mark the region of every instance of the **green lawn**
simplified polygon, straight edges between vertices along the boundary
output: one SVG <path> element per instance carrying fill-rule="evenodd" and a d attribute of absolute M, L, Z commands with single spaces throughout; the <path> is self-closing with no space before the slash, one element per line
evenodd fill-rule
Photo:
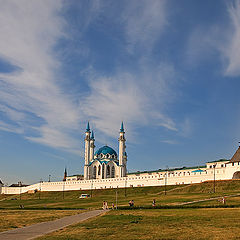
<path fill-rule="evenodd" d="M 25 206 L 25 210 L 27 208 L 85 208 L 83 209 L 100 208 L 103 201 L 108 201 L 109 206 L 113 203 L 116 204 L 116 192 L 117 190 L 118 205 L 127 205 L 129 200 L 134 199 L 137 204 L 151 204 L 152 198 L 159 198 L 163 196 L 162 191 L 165 189 L 162 187 L 146 187 L 144 188 L 130 188 L 126 189 L 126 197 L 125 194 L 125 189 L 112 189 L 94 190 L 92 193 L 92 198 L 84 199 L 79 199 L 79 197 L 82 193 L 86 193 L 91 194 L 91 191 L 66 191 L 63 198 L 63 192 L 44 192 L 32 194 L 22 194 L 20 199 L 19 195 L 12 196 L 6 200 L 0 202 L 0 208 L 18 208 L 20 204 Z M 168 190 L 175 188 L 177 186 L 168 186 L 167 189 Z M 15 198 L 18 200 L 9 200 Z"/>
<path fill-rule="evenodd" d="M 125 193 L 125 189 L 110 189 L 94 190 L 92 198 L 86 199 L 79 199 L 79 196 L 83 193 L 91 194 L 91 191 L 68 191 L 64 192 L 64 199 L 63 196 L 63 192 L 44 192 L 32 194 L 22 194 L 20 199 L 19 195 L 10 196 L 6 195 L 6 200 L 0 201 L 0 209 L 14 209 L 19 208 L 20 205 L 24 205 L 25 209 L 33 209 L 46 208 L 54 209 L 58 208 L 67 209 L 87 209 L 100 208 L 103 201 L 107 201 L 109 205 L 116 204 L 116 191 L 117 193 L 117 197 L 118 205 L 123 206 L 127 206 L 129 200 L 134 200 L 136 206 L 147 206 L 151 205 L 153 199 L 156 199 L 157 205 L 176 205 L 185 202 L 214 197 L 220 197 L 224 195 L 228 195 L 240 193 L 240 181 L 236 180 L 232 181 L 222 181 L 216 183 L 216 193 L 212 193 L 213 187 L 213 183 L 211 182 L 206 183 L 189 185 L 167 186 L 167 195 L 164 195 L 164 186 L 158 187 L 149 187 L 127 188 Z M 229 198 L 226 204 L 238 204 L 240 203 L 238 198 Z M 10 200 L 14 198 L 18 200 Z M 4 198 L 3 194 L 1 197 Z"/>
<path fill-rule="evenodd" d="M 226 197 L 226 206 L 234 205 L 234 208 L 223 208 L 219 209 L 209 208 L 204 208 L 206 206 L 222 206 L 224 205 L 216 200 L 200 202 L 187 205 L 196 207 L 200 206 L 204 207 L 200 209 L 193 208 L 189 209 L 145 209 L 123 210 L 112 211 L 101 217 L 59 231 L 50 235 L 45 239 L 115 239 L 212 239 L 224 239 L 227 233 L 228 239 L 240 239 L 237 235 L 239 231 L 240 197 Z M 79 196 L 83 193 L 91 194 L 91 191 L 74 191 L 62 192 L 44 192 L 32 194 L 21 194 L 21 200 L 19 195 L 1 195 L 0 202 L 0 219 L 0 231 L 48 220 L 70 214 L 75 214 L 78 210 L 73 209 L 92 209 L 101 208 L 103 201 L 107 201 L 109 205 L 116 204 L 116 192 L 117 196 L 118 206 L 128 206 L 128 201 L 133 199 L 136 207 L 150 207 L 153 199 L 156 199 L 157 206 L 163 206 L 174 207 L 182 203 L 191 201 L 216 197 L 220 198 L 224 195 L 240 194 L 240 180 L 232 180 L 230 181 L 216 181 L 216 193 L 213 193 L 213 182 L 208 182 L 200 184 L 171 186 L 167 186 L 167 195 L 164 194 L 164 186 L 158 187 L 144 187 L 121 189 L 111 189 L 93 190 L 92 198 L 84 199 L 79 199 Z M 24 210 L 20 210 L 19 205 L 24 205 Z"/>
<path fill-rule="evenodd" d="M 240 208 L 235 208 L 233 209 L 170 209 L 138 210 L 117 210 L 109 212 L 103 216 L 81 223 L 71 226 L 40 238 L 37 240 L 71 240 L 75 239 L 108 240 L 116 239 L 121 240 L 127 240 L 147 239 L 151 240 L 170 239 L 175 240 L 180 239 L 209 240 L 216 239 L 221 240 L 225 239 L 232 240 L 240 239 L 239 231 L 240 227 Z"/>
<path fill-rule="evenodd" d="M 77 214 L 83 212 L 79 210 L 26 210 L 11 210 L 7 209 L 9 210 L 0 210 L 0 232 L 17 228 L 22 227 L 41 222 L 54 220 L 58 218 L 63 218 L 61 217 Z"/>

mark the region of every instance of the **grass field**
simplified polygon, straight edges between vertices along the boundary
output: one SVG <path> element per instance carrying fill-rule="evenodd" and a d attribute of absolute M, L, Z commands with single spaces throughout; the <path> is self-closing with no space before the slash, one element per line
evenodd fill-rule
<path fill-rule="evenodd" d="M 188 239 L 201 240 L 216 239 L 221 240 L 225 239 L 232 240 L 240 239 L 239 233 L 240 225 L 240 209 L 155 209 L 153 210 L 127 210 L 111 211 L 99 218 L 97 218 L 75 225 L 71 226 L 40 238 L 37 240 L 67 240 L 80 239 L 103 240 L 110 240 L 114 239 L 123 240 L 147 239 L 152 240 L 168 239 L 177 240 L 175 239 L 184 240 Z"/>
<path fill-rule="evenodd" d="M 224 195 L 228 195 L 240 193 L 240 180 L 232 180 L 230 181 L 226 181 L 216 182 L 216 193 L 212 193 L 213 187 L 213 183 L 211 182 L 206 183 L 189 185 L 167 186 L 167 195 L 164 195 L 164 187 L 151 187 L 127 188 L 125 193 L 125 189 L 117 189 L 117 199 L 118 205 L 126 206 L 128 205 L 128 201 L 133 199 L 136 206 L 144 206 L 151 205 L 153 199 L 156 199 L 158 205 L 176 205 L 185 202 L 216 197 L 220 197 Z M 100 208 L 102 204 L 102 201 L 107 201 L 110 206 L 112 203 L 116 204 L 116 189 L 108 189 L 104 190 L 93 190 L 93 197 L 88 199 L 79 199 L 79 196 L 83 193 L 91 194 L 91 191 L 70 191 L 64 192 L 64 199 L 62 192 L 44 192 L 32 194 L 22 194 L 20 199 L 19 195 L 11 196 L 8 195 L 4 196 L 2 194 L 0 201 L 0 209 L 17 209 L 20 205 L 24 205 L 25 209 L 44 209 L 48 208 L 53 209 L 87 209 Z M 227 198 L 227 204 L 240 204 L 237 198 Z M 210 202 L 206 204 L 220 204 L 219 202 L 215 201 Z M 3 200 L 5 196 L 7 200 Z M 10 200 L 12 199 L 18 199 L 16 200 Z M 202 206 L 205 203 L 201 203 Z"/>
<path fill-rule="evenodd" d="M 104 189 L 102 190 L 94 190 L 92 193 L 92 198 L 84 199 L 79 199 L 79 197 L 82 193 L 86 193 L 91 194 L 91 191 L 68 191 L 64 192 L 64 199 L 62 192 L 44 192 L 32 194 L 22 194 L 20 199 L 19 195 L 15 195 L 10 197 L 8 195 L 6 200 L 0 201 L 0 208 L 13 208 L 19 208 L 19 205 L 23 204 L 25 208 L 30 208 L 34 209 L 39 208 L 82 208 L 86 209 L 97 208 L 101 208 L 103 200 L 108 201 L 109 204 L 116 203 L 116 189 Z M 162 193 L 165 187 L 147 187 L 143 188 L 130 188 L 126 189 L 126 197 L 125 194 L 125 189 L 118 189 L 117 191 L 118 205 L 127 205 L 129 200 L 134 199 L 137 204 L 151 204 L 153 198 L 160 198 L 165 201 Z M 168 190 L 176 188 L 176 186 L 168 186 L 167 188 Z M 180 188 L 184 187 L 183 184 Z M 12 199 L 18 199 L 16 200 L 10 200 Z"/>
<path fill-rule="evenodd" d="M 29 210 L 0 210 L 0 232 L 30 225 L 36 223 L 47 221 L 49 221 L 66 216 L 77 214 L 83 211 L 78 210 Z"/>
<path fill-rule="evenodd" d="M 128 239 L 224 239 L 224 234 L 227 234 L 229 239 L 239 239 L 236 232 L 239 232 L 240 196 L 226 198 L 226 206 L 215 199 L 196 203 L 188 204 L 187 207 L 202 207 L 201 209 L 192 208 L 174 209 L 146 209 L 122 210 L 112 211 L 102 217 L 74 226 L 50 235 L 45 239 L 114 239 L 112 238 L 125 239 L 128 234 Z M 216 193 L 213 193 L 213 182 L 207 182 L 200 184 L 171 186 L 167 186 L 167 195 L 164 194 L 164 186 L 158 187 L 150 187 L 119 189 L 94 190 L 92 198 L 84 199 L 78 199 L 82 193 L 92 194 L 90 191 L 72 191 L 64 192 L 64 197 L 62 192 L 44 192 L 33 194 L 21 194 L 21 200 L 19 195 L 9 196 L 5 196 L 1 195 L 0 204 L 0 231 L 13 228 L 49 220 L 63 216 L 78 213 L 76 209 L 92 209 L 101 208 L 103 201 L 107 201 L 110 207 L 112 203 L 116 204 L 116 191 L 118 207 L 128 206 L 128 201 L 133 199 L 136 207 L 146 208 L 151 207 L 152 200 L 156 198 L 157 207 L 175 207 L 182 203 L 197 200 L 213 198 L 215 197 L 220 198 L 224 195 L 235 195 L 240 193 L 240 180 L 216 181 Z M 234 208 L 205 208 L 203 207 L 215 206 L 227 207 L 233 205 Z M 24 210 L 20 210 L 19 205 L 24 205 Z"/>

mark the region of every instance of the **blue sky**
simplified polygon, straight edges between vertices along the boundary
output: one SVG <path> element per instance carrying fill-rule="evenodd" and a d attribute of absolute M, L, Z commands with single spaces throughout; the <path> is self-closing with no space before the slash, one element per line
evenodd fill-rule
<path fill-rule="evenodd" d="M 97 148 L 107 144 L 118 150 L 118 137 L 121 120 L 125 123 L 128 158 L 128 171 L 151 170 L 168 167 L 194 166 L 202 165 L 207 161 L 231 157 L 238 145 L 240 133 L 240 103 L 239 99 L 240 53 L 240 1 L 148 0 L 115 1 L 111 0 L 79 1 L 50 1 L 0 0 L 0 156 L 1 162 L 0 177 L 5 184 L 20 181 L 31 183 L 47 179 L 50 173 L 53 181 L 61 179 L 66 165 L 70 174 L 83 173 L 84 132 L 88 119 L 95 134 Z"/>

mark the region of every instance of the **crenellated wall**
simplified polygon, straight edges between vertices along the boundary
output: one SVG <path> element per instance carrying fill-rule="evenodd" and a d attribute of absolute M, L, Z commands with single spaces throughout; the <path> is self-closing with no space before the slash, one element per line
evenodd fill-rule
<path fill-rule="evenodd" d="M 25 187 L 4 187 L 0 188 L 1 194 L 19 194 L 24 193 L 35 190 L 40 191 L 58 191 L 81 190 L 113 188 L 153 186 L 173 185 L 184 184 L 200 183 L 205 181 L 214 180 L 214 174 L 215 176 L 215 180 L 223 180 L 232 179 L 234 173 L 240 170 L 240 163 L 229 163 L 227 164 L 216 164 L 215 169 L 209 167 L 198 169 L 199 168 L 191 169 L 185 169 L 168 171 L 150 172 L 135 174 L 130 174 L 126 177 L 118 178 L 113 178 L 94 180 L 88 180 L 52 182 L 44 182 L 35 184 Z"/>

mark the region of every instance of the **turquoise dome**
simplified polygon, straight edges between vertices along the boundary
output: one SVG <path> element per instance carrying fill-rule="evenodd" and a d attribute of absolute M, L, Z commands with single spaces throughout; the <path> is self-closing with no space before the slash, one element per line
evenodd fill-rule
<path fill-rule="evenodd" d="M 112 154 L 116 156 L 117 156 L 117 154 L 115 150 L 108 146 L 104 146 L 100 148 L 96 151 L 95 155 L 100 155 L 102 153 L 104 155 L 108 154 L 112 155 Z"/>

